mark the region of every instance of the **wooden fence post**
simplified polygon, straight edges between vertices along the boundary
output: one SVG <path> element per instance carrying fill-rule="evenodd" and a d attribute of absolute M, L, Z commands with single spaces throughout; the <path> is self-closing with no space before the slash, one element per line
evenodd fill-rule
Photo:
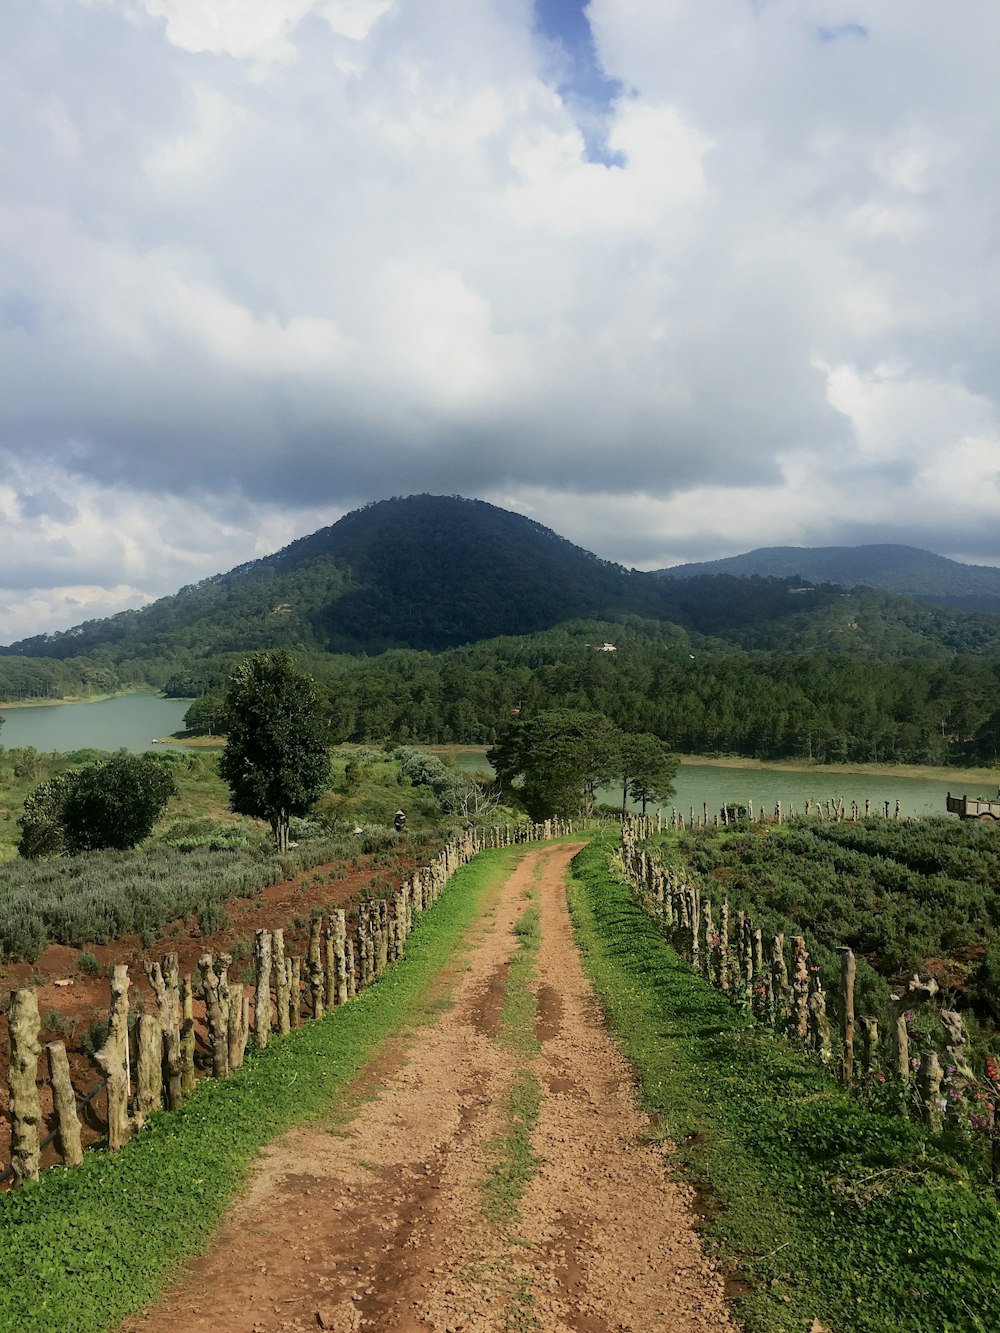
<path fill-rule="evenodd" d="M 817 1054 L 824 1065 L 829 1064 L 832 1058 L 831 1030 L 826 1010 L 825 994 L 822 990 L 818 975 L 814 975 L 813 985 L 808 1000 L 808 1025 L 812 1048 Z"/>
<path fill-rule="evenodd" d="M 286 970 L 288 986 L 289 1004 L 289 1020 L 291 1028 L 298 1028 L 301 1024 L 301 958 L 297 955 L 286 960 Z"/>
<path fill-rule="evenodd" d="M 725 993 L 730 989 L 729 968 L 729 906 L 728 901 L 724 901 L 720 908 L 720 918 L 718 934 L 718 951 L 716 969 L 717 984 Z"/>
<path fill-rule="evenodd" d="M 151 1014 L 142 1014 L 138 1022 L 138 1052 L 136 1066 L 136 1106 L 133 1124 L 136 1129 L 141 1128 L 150 1114 L 162 1107 L 163 1059 L 163 1032 L 159 1017 Z"/>
<path fill-rule="evenodd" d="M 804 936 L 795 936 L 792 940 L 793 962 L 792 997 L 794 1031 L 797 1038 L 804 1044 L 808 1034 L 809 1002 L 809 984 L 808 957 Z"/>
<path fill-rule="evenodd" d="M 328 931 L 332 929 L 335 971 L 336 975 L 336 993 L 335 1002 L 339 1005 L 346 1003 L 349 997 L 348 987 L 346 943 L 346 915 L 343 909 L 337 909 L 332 914 L 328 922 Z"/>
<path fill-rule="evenodd" d="M 256 974 L 254 1022 L 255 1043 L 258 1050 L 264 1050 L 269 1042 L 272 1022 L 271 1005 L 272 940 L 270 932 L 265 929 L 257 929 L 255 933 L 255 964 Z"/>
<path fill-rule="evenodd" d="M 322 922 L 318 917 L 311 920 L 307 962 L 308 984 L 313 1018 L 318 1019 L 323 1016 L 324 1008 L 325 979 L 323 969 L 321 949 L 321 936 Z"/>
<path fill-rule="evenodd" d="M 176 953 L 166 954 L 162 962 L 145 962 L 144 967 L 156 1000 L 161 1036 L 163 1082 L 168 1110 L 177 1110 L 182 1100 L 180 1069 L 180 1003 L 178 983 L 178 962 Z"/>
<path fill-rule="evenodd" d="M 852 949 L 842 946 L 839 950 L 841 961 L 840 986 L 840 1000 L 842 1051 L 841 1080 L 845 1086 L 851 1086 L 854 1075 L 855 1006 L 856 961 Z"/>
<path fill-rule="evenodd" d="M 130 1079 L 128 1040 L 129 986 L 128 967 L 124 964 L 115 964 L 111 982 L 111 999 L 109 1029 L 105 1043 L 95 1055 L 95 1059 L 107 1077 L 108 1145 L 110 1151 L 119 1150 L 128 1140 L 132 1132 L 128 1111 Z"/>
<path fill-rule="evenodd" d="M 325 1006 L 327 1010 L 332 1009 L 337 1003 L 337 965 L 332 924 L 332 917 L 328 917 L 326 922 L 325 941 Z"/>
<path fill-rule="evenodd" d="M 206 953 L 198 962 L 205 1002 L 206 1018 L 212 1052 L 213 1075 L 218 1078 L 225 1078 L 229 1073 L 228 1023 L 228 994 L 220 993 L 220 981 L 214 970 L 212 955 Z"/>
<path fill-rule="evenodd" d="M 48 1044 L 45 1048 L 52 1087 L 58 1147 L 64 1163 L 68 1167 L 79 1165 L 83 1159 L 80 1124 L 76 1109 L 75 1093 L 72 1085 L 67 1055 L 64 1043 L 57 1041 Z"/>
<path fill-rule="evenodd" d="M 348 998 L 354 998 L 358 990 L 358 963 L 355 950 L 355 935 L 346 937 L 345 944 L 346 978 Z"/>
<path fill-rule="evenodd" d="M 279 928 L 273 931 L 273 964 L 275 980 L 275 994 L 277 1013 L 278 1032 L 283 1035 L 290 1031 L 289 1007 L 289 990 L 288 973 L 284 951 L 283 930 Z"/>
<path fill-rule="evenodd" d="M 182 986 L 182 1007 L 183 1013 L 180 1036 L 180 1072 L 182 1097 L 186 1099 L 195 1093 L 196 1077 L 194 1058 L 196 1046 L 196 1037 L 193 1013 L 193 987 L 191 974 L 184 974 Z"/>
<path fill-rule="evenodd" d="M 772 937 L 770 968 L 772 998 L 774 1011 L 775 1025 L 779 1027 L 783 1026 L 789 1016 L 791 992 L 788 980 L 788 973 L 784 955 L 784 934 L 780 933 Z"/>
<path fill-rule="evenodd" d="M 924 1121 L 932 1132 L 939 1133 L 942 1125 L 941 1091 L 942 1071 L 936 1051 L 929 1051 L 922 1054 L 918 1076 L 918 1088 L 921 1104 L 921 1110 Z"/>
<path fill-rule="evenodd" d="M 28 987 L 13 992 L 8 1016 L 10 1048 L 9 1085 L 9 1109 L 12 1127 L 11 1162 L 16 1184 L 28 1179 L 37 1179 L 39 1174 L 41 1113 L 37 1086 L 38 1060 L 41 1053 L 39 1038 L 41 1027 L 36 992 Z"/>
<path fill-rule="evenodd" d="M 227 1019 L 227 1039 L 229 1067 L 230 1071 L 241 1067 L 244 1061 L 250 1026 L 250 997 L 245 986 L 241 984 L 231 989 Z"/>

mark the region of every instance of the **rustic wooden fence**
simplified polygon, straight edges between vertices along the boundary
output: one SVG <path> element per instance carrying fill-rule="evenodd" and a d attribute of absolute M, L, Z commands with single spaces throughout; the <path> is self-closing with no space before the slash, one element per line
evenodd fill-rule
<path fill-rule="evenodd" d="M 939 1133 L 949 1119 L 957 1129 L 960 1114 L 991 1138 L 990 1167 L 994 1183 L 1000 1179 L 1000 1070 L 992 1069 L 985 1080 L 975 1078 L 971 1063 L 968 1038 L 960 1012 L 943 1006 L 936 1010 L 945 1041 L 941 1050 L 928 1049 L 912 1059 L 908 1023 L 917 1007 L 935 1003 L 939 988 L 935 979 L 915 976 L 891 993 L 888 1015 L 857 1015 L 855 1005 L 856 959 L 849 947 L 839 947 L 840 975 L 824 980 L 819 967 L 811 965 L 804 936 L 793 936 L 788 947 L 783 934 L 766 936 L 745 911 L 732 912 L 726 899 L 717 905 L 683 867 L 666 865 L 642 846 L 663 821 L 631 816 L 623 821 L 621 857 L 624 876 L 638 902 L 657 923 L 674 949 L 711 985 L 726 993 L 758 1021 L 787 1036 L 837 1072 L 844 1086 L 854 1087 L 864 1080 L 894 1078 L 908 1093 L 902 1104 L 913 1108 L 931 1130 Z M 837 1023 L 827 1014 L 827 993 L 836 988 Z M 968 1115 L 970 1105 L 982 1109 Z"/>
<path fill-rule="evenodd" d="M 130 1021 L 128 966 L 117 964 L 111 977 L 108 1034 L 94 1058 L 104 1077 L 80 1097 L 73 1087 L 65 1044 L 58 1040 L 45 1045 L 45 1072 L 39 1077 L 41 1021 L 36 990 L 27 987 L 12 992 L 7 1017 L 9 1031 L 8 1112 L 11 1123 L 11 1162 L 0 1174 L 0 1184 L 38 1179 L 42 1152 L 52 1144 L 63 1165 L 72 1166 L 83 1160 L 80 1115 L 100 1093 L 106 1093 L 106 1140 L 109 1151 L 120 1149 L 157 1109 L 178 1109 L 196 1091 L 195 999 L 202 1000 L 211 1076 L 223 1078 L 242 1065 L 251 1035 L 258 1051 L 272 1039 L 345 1003 L 376 980 L 403 953 L 418 916 L 432 906 L 453 874 L 482 850 L 559 837 L 574 831 L 571 822 L 553 820 L 533 825 L 508 825 L 467 832 L 447 844 L 436 858 L 399 886 L 392 898 L 359 902 L 356 923 L 340 908 L 312 921 L 306 957 L 286 956 L 283 930 L 258 930 L 255 935 L 255 983 L 249 988 L 230 977 L 231 955 L 202 956 L 197 975 L 179 975 L 176 953 L 144 966 L 155 1000 L 155 1010 Z"/>
<path fill-rule="evenodd" d="M 801 815 L 790 802 L 785 808 L 780 800 L 772 806 L 754 802 L 751 796 L 743 807 L 729 801 L 718 813 L 709 814 L 708 803 L 703 803 L 701 809 L 690 806 L 687 814 L 672 806 L 668 814 L 658 810 L 655 817 L 657 831 L 667 828 L 674 830 L 728 827 L 740 818 L 750 823 L 766 823 L 781 824 L 787 820 L 802 817 L 831 822 L 856 821 L 873 817 L 898 820 L 902 817 L 900 800 L 873 802 L 867 798 L 863 804 L 853 800 L 849 806 L 843 798 L 835 797 L 821 800 L 805 799 Z M 741 808 L 746 814 L 736 814 Z"/>

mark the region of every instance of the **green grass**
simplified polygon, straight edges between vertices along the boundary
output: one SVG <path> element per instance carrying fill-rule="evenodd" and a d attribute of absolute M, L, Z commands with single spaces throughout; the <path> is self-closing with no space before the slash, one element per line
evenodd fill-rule
<path fill-rule="evenodd" d="M 324 1113 L 375 1053 L 382 1040 L 415 1019 L 424 994 L 479 913 L 487 890 L 517 861 L 518 849 L 486 852 L 457 873 L 445 893 L 409 939 L 405 957 L 351 1003 L 269 1045 L 228 1080 L 203 1080 L 194 1099 L 178 1113 L 154 1115 L 142 1133 L 117 1154 L 88 1153 L 81 1168 L 45 1172 L 41 1180 L 0 1196 L 0 1329 L 5 1333 L 89 1333 L 115 1326 L 128 1312 L 154 1297 L 173 1264 L 204 1248 L 213 1227 L 245 1177 L 260 1147 L 290 1126 Z"/>
<path fill-rule="evenodd" d="M 490 1221 L 508 1225 L 516 1219 L 524 1189 L 537 1170 L 537 1161 L 532 1150 L 531 1135 L 538 1118 L 542 1095 L 538 1076 L 529 1063 L 540 1049 L 534 1030 L 537 1007 L 531 987 L 540 944 L 540 924 L 537 906 L 530 906 L 513 927 L 519 944 L 511 961 L 507 979 L 507 995 L 501 1015 L 500 1044 L 520 1056 L 513 1083 L 502 1104 L 503 1133 L 490 1146 L 494 1159 L 483 1187 L 483 1213 Z"/>
<path fill-rule="evenodd" d="M 643 1103 L 678 1149 L 670 1160 L 715 1201 L 703 1229 L 708 1247 L 750 1288 L 735 1306 L 749 1333 L 808 1330 L 814 1318 L 837 1333 L 984 1333 L 997 1327 L 1000 1304 L 1000 1220 L 993 1192 L 970 1184 L 964 1171 L 911 1122 L 863 1109 L 804 1056 L 755 1029 L 671 951 L 607 866 L 612 840 L 597 839 L 575 860 L 569 899 L 585 963 L 616 1038 L 636 1069 Z"/>

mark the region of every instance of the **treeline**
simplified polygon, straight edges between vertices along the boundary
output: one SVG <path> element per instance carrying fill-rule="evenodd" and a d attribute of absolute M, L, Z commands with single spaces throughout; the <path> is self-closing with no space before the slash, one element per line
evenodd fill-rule
<path fill-rule="evenodd" d="M 0 655 L 0 702 L 24 702 L 88 697 L 115 693 L 130 688 L 147 685 L 160 686 L 171 670 L 169 663 L 151 667 L 147 663 L 127 660 L 117 663 L 104 662 L 82 657 L 65 659 L 27 658 Z"/>
<path fill-rule="evenodd" d="M 496 640 L 439 654 L 397 650 L 372 659 L 301 654 L 298 662 L 320 682 L 333 741 L 409 740 L 425 743 L 492 744 L 512 716 L 528 718 L 553 707 L 601 712 L 624 731 L 654 733 L 681 754 L 725 753 L 764 759 L 803 757 L 823 762 L 870 762 L 992 764 L 1000 758 L 1000 661 L 969 657 L 944 662 L 912 661 L 873 662 L 844 657 L 738 653 L 723 647 L 698 648 L 678 629 L 632 618 L 618 623 L 584 622 L 534 636 Z M 195 694 L 221 690 L 229 669 L 227 659 L 204 664 L 197 678 L 186 672 L 174 681 Z M 605 641 L 615 644 L 615 651 L 601 651 Z"/>

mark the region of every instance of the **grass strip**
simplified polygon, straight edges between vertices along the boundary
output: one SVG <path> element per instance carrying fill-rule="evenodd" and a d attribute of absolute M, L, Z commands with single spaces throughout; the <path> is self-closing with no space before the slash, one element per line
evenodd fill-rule
<path fill-rule="evenodd" d="M 968 1183 L 966 1170 L 944 1155 L 918 1125 L 863 1109 L 808 1058 L 753 1027 L 722 995 L 706 985 L 667 945 L 608 865 L 613 841 L 605 836 L 590 844 L 573 862 L 569 901 L 584 961 L 615 1036 L 636 1070 L 643 1102 L 678 1148 L 670 1160 L 714 1196 L 717 1211 L 703 1224 L 706 1243 L 748 1287 L 734 1307 L 750 1333 L 808 1330 L 815 1319 L 836 1333 L 984 1333 L 997 1327 L 1000 1304 L 1000 1231 L 996 1196 Z"/>
<path fill-rule="evenodd" d="M 81 1168 L 46 1171 L 40 1180 L 0 1196 L 0 1329 L 5 1333 L 92 1333 L 115 1326 L 125 1315 L 154 1297 L 173 1264 L 203 1249 L 214 1226 L 246 1176 L 260 1148 L 287 1128 L 317 1115 L 361 1071 L 385 1038 L 418 1015 L 423 994 L 480 912 L 487 890 L 512 867 L 524 849 L 487 850 L 456 874 L 432 911 L 421 917 L 403 959 L 388 969 L 381 980 L 348 1004 L 270 1044 L 227 1080 L 203 1080 L 194 1099 L 179 1112 L 155 1114 L 141 1133 L 117 1154 L 89 1152 Z"/>
<path fill-rule="evenodd" d="M 534 1031 L 537 1006 L 531 987 L 540 944 L 540 924 L 538 906 L 530 906 L 513 927 L 519 945 L 511 961 L 507 979 L 507 996 L 501 1015 L 500 1043 L 523 1057 L 502 1106 L 503 1136 L 489 1145 L 496 1158 L 483 1185 L 483 1213 L 491 1221 L 507 1225 L 516 1218 L 524 1188 L 537 1171 L 537 1160 L 532 1150 L 531 1137 L 541 1105 L 541 1089 L 537 1074 L 527 1063 L 541 1049 Z"/>

